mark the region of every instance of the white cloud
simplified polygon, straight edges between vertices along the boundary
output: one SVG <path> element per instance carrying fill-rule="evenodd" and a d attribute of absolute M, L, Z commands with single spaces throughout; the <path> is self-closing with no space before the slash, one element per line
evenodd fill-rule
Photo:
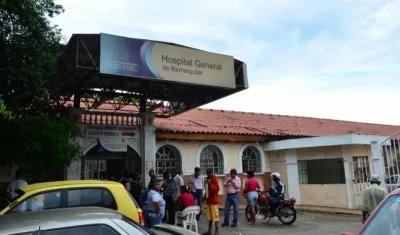
<path fill-rule="evenodd" d="M 283 0 L 279 1 L 265 0 L 255 0 L 251 1 L 237 0 L 174 1 L 152 0 L 144 1 L 116 0 L 111 3 L 104 0 L 58 0 L 66 8 L 66 12 L 52 21 L 62 28 L 67 37 L 74 33 L 95 33 L 104 32 L 124 36 L 169 41 L 225 54 L 230 54 L 248 63 L 251 89 L 205 106 L 212 108 L 331 118 L 394 124 L 400 124 L 400 109 L 395 106 L 400 97 L 400 46 L 399 37 L 400 16 L 396 14 L 400 9 L 400 2 L 396 0 Z"/>

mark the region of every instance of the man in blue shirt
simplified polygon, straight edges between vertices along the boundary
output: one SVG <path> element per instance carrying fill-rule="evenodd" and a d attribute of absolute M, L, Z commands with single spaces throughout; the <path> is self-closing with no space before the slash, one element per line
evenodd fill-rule
<path fill-rule="evenodd" d="M 280 179 L 281 175 L 278 173 L 272 173 L 271 175 L 274 186 L 272 186 L 268 192 L 270 196 L 268 200 L 271 216 L 274 217 L 276 214 L 276 207 L 279 202 L 279 201 L 284 200 L 285 186 L 281 181 Z"/>

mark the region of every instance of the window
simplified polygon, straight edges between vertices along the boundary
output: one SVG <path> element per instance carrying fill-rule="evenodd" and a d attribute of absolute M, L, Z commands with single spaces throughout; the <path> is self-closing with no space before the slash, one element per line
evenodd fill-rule
<path fill-rule="evenodd" d="M 86 225 L 88 226 L 70 227 L 66 227 L 57 229 L 47 230 L 45 234 L 46 235 L 96 235 L 101 234 L 100 227 L 101 226 L 95 225 Z"/>
<path fill-rule="evenodd" d="M 328 159 L 306 160 L 302 160 L 298 161 L 299 183 L 302 184 L 345 184 L 345 174 L 344 169 L 343 160 L 338 158 L 339 159 Z"/>
<path fill-rule="evenodd" d="M 370 174 L 370 170 L 369 165 L 368 156 L 363 156 L 359 157 L 353 157 L 352 169 L 354 173 L 354 182 L 358 183 L 362 183 L 369 182 Z"/>
<path fill-rule="evenodd" d="M 202 174 L 206 174 L 206 169 L 211 168 L 215 174 L 224 174 L 223 156 L 222 152 L 217 146 L 213 145 L 209 145 L 204 148 L 203 149 L 200 154 L 200 166 L 202 173 Z"/>
<path fill-rule="evenodd" d="M 180 164 L 181 162 L 181 155 L 179 151 L 175 146 L 166 144 L 162 146 L 157 150 L 156 155 L 156 172 L 157 176 L 162 177 L 163 173 L 166 172 L 170 172 L 174 169 L 178 170 L 177 171 L 181 170 Z"/>
<path fill-rule="evenodd" d="M 37 211 L 50 209 L 59 208 L 61 207 L 61 191 L 52 191 L 50 192 L 46 192 L 29 197 L 29 198 L 16 206 L 11 212 L 18 212 L 33 211 Z"/>
<path fill-rule="evenodd" d="M 115 200 L 111 192 L 106 189 L 98 188 L 94 188 L 90 189 L 72 189 L 68 190 L 68 194 L 67 207 L 91 206 L 98 206 L 112 209 L 117 210 L 117 205 Z"/>
<path fill-rule="evenodd" d="M 101 235 L 118 235 L 121 233 L 119 233 L 110 227 L 103 225 L 101 227 Z"/>
<path fill-rule="evenodd" d="M 245 173 L 251 170 L 257 172 L 261 172 L 261 156 L 260 152 L 256 147 L 252 146 L 248 146 L 243 150 L 242 157 L 242 167 L 243 173 Z"/>

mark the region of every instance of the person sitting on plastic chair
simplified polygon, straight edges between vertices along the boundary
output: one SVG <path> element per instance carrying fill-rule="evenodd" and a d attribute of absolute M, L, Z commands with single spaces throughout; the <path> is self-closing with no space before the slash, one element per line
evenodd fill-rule
<path fill-rule="evenodd" d="M 178 197 L 175 202 L 176 208 L 176 215 L 180 220 L 187 219 L 182 217 L 181 212 L 185 209 L 190 206 L 195 206 L 195 202 L 191 193 L 190 193 L 191 191 L 189 187 L 184 185 L 184 186 L 181 187 L 181 193 Z M 177 224 L 180 225 L 182 224 Z"/>

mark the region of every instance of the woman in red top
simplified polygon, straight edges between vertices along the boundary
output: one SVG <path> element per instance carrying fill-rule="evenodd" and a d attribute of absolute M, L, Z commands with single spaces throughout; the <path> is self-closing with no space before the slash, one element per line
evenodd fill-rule
<path fill-rule="evenodd" d="M 190 192 L 189 188 L 186 186 L 182 186 L 181 189 L 181 195 L 179 196 L 178 197 L 176 201 L 177 211 L 182 211 L 186 208 L 190 206 L 195 206 L 193 196 Z"/>
<path fill-rule="evenodd" d="M 250 214 L 251 220 L 250 224 L 253 225 L 255 224 L 255 206 L 258 196 L 257 189 L 260 189 L 260 186 L 257 179 L 254 178 L 254 172 L 252 171 L 248 171 L 247 174 L 247 181 L 245 182 L 245 186 L 243 192 L 244 195 L 246 196 L 247 202 L 250 207 Z"/>

